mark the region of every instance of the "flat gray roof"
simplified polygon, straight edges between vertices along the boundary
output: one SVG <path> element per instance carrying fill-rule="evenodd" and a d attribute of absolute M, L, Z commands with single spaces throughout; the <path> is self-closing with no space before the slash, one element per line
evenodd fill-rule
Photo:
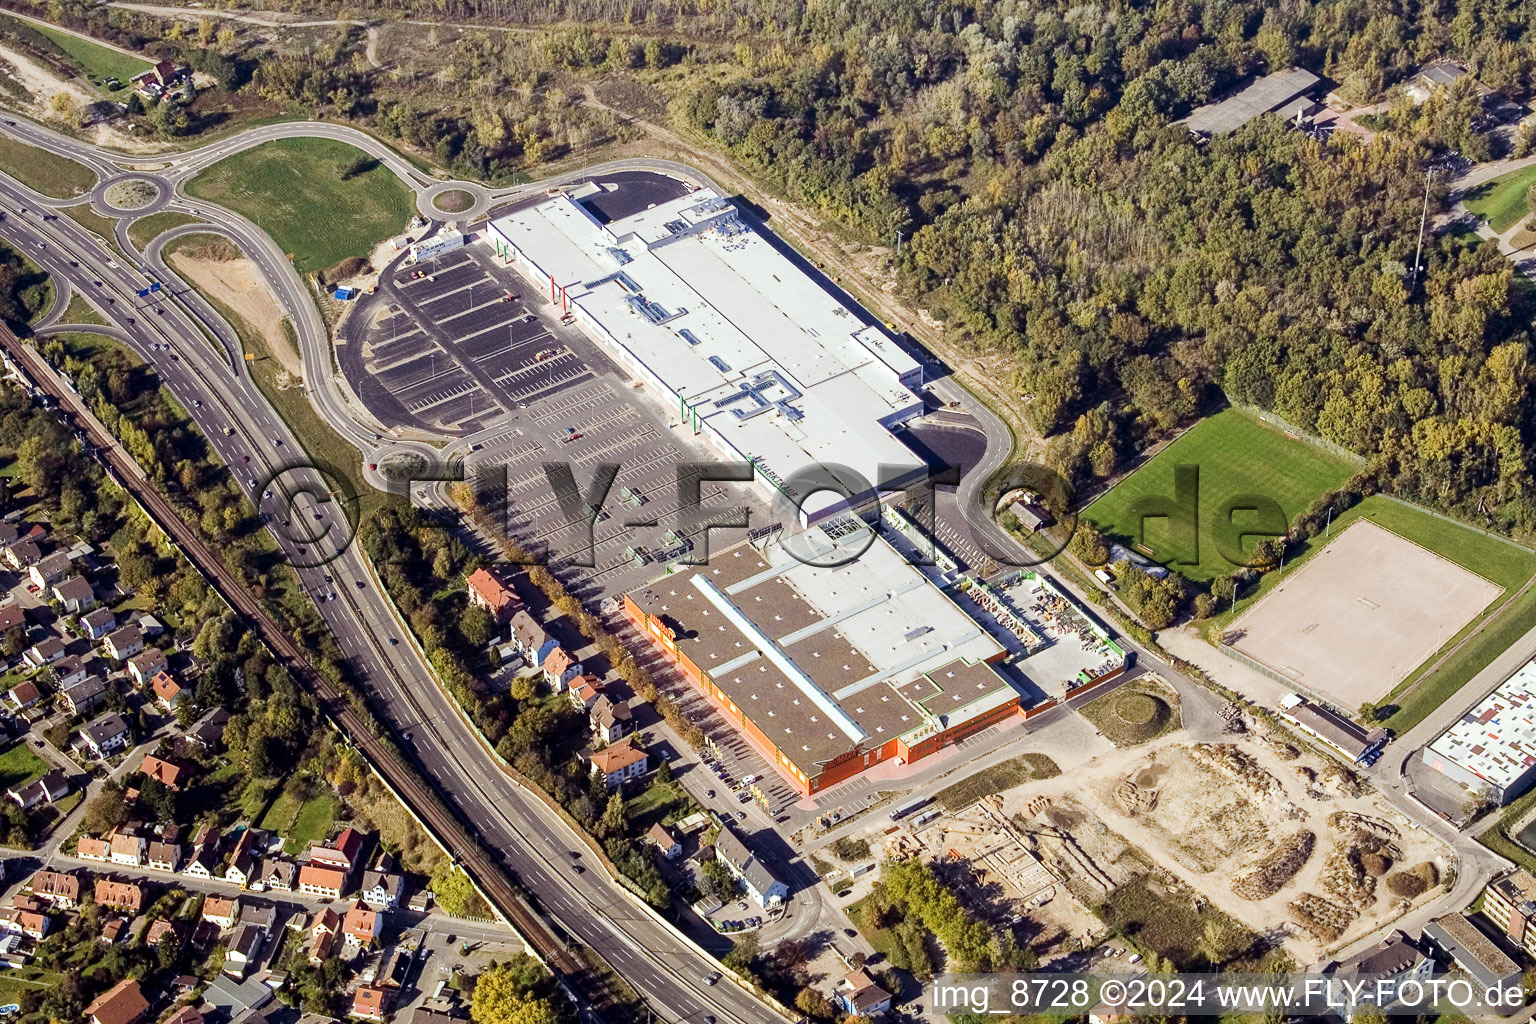
<path fill-rule="evenodd" d="M 1184 123 L 1191 131 L 1207 135 L 1224 135 L 1232 133 L 1250 121 L 1266 113 L 1281 112 L 1320 81 L 1317 75 L 1300 68 L 1292 67 L 1262 77 L 1223 100 L 1200 107 L 1190 114 Z"/>

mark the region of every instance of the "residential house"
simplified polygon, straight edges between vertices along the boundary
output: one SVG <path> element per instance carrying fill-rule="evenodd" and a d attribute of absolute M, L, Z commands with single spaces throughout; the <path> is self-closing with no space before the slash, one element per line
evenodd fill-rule
<path fill-rule="evenodd" d="M 40 940 L 46 936 L 52 924 L 51 918 L 40 909 L 14 906 L 0 911 L 0 930 L 10 934 L 21 935 L 34 940 Z"/>
<path fill-rule="evenodd" d="M 89 714 L 106 701 L 107 685 L 101 677 L 93 674 L 87 675 L 82 672 L 73 682 L 61 685 L 60 700 L 70 714 L 82 716 Z M 60 660 L 59 665 L 63 666 L 70 662 L 79 663 L 78 658 L 68 658 Z M 74 665 L 70 665 L 71 672 L 72 676 Z"/>
<path fill-rule="evenodd" d="M 150 1008 L 140 989 L 138 982 L 132 979 L 124 979 L 90 1003 L 85 1011 L 89 1024 L 135 1024 L 146 1016 Z"/>
<path fill-rule="evenodd" d="M 788 888 L 758 856 L 746 846 L 742 839 L 729 827 L 722 827 L 715 846 L 716 855 L 743 884 L 749 896 L 761 906 L 766 907 L 780 903 L 788 896 Z"/>
<path fill-rule="evenodd" d="M 6 520 L 0 522 L 0 551 L 16 542 L 20 536 L 20 532 L 14 521 Z"/>
<path fill-rule="evenodd" d="M 499 626 L 507 624 L 514 614 L 522 608 L 522 602 L 510 585 L 502 580 L 499 572 L 481 568 L 469 576 L 466 583 L 470 603 L 485 609 L 492 614 Z"/>
<path fill-rule="evenodd" d="M 114 613 L 110 609 L 102 608 L 90 612 L 82 616 L 79 620 L 80 629 L 87 638 L 93 641 L 101 639 L 117 628 L 117 621 Z"/>
<path fill-rule="evenodd" d="M 525 610 L 518 610 L 511 616 L 511 642 L 520 655 L 532 665 L 542 666 L 545 657 L 555 644 L 541 624 Z"/>
<path fill-rule="evenodd" d="M 151 754 L 146 754 L 141 763 L 139 771 L 145 778 L 154 780 L 174 791 L 178 791 L 190 775 L 190 769 L 176 762 L 163 759 Z"/>
<path fill-rule="evenodd" d="M 8 790 L 7 795 L 24 811 L 46 804 L 50 804 L 62 799 L 70 793 L 70 784 L 63 769 L 53 769 L 34 781 L 21 787 Z"/>
<path fill-rule="evenodd" d="M 34 897 L 58 910 L 71 910 L 78 908 L 81 891 L 81 880 L 79 876 L 66 872 L 59 872 L 45 869 L 35 872 L 30 883 L 30 891 Z"/>
<path fill-rule="evenodd" d="M 33 586 L 41 591 L 64 579 L 71 572 L 71 565 L 68 554 L 59 549 L 43 557 L 28 567 L 28 576 Z"/>
<path fill-rule="evenodd" d="M 874 1017 L 887 1012 L 892 1008 L 893 996 L 875 983 L 865 971 L 859 969 L 838 982 L 835 991 L 836 1002 L 843 1011 L 851 1015 L 865 1017 Z"/>
<path fill-rule="evenodd" d="M 584 674 L 573 678 L 569 681 L 568 698 L 578 711 L 589 712 L 602 694 L 602 684 L 598 677 L 588 674 Z"/>
<path fill-rule="evenodd" d="M 128 725 L 121 715 L 114 713 L 99 718 L 83 727 L 80 732 L 80 742 L 96 759 L 104 759 L 119 751 L 126 749 L 130 743 L 130 734 Z"/>
<path fill-rule="evenodd" d="M 135 914 L 139 913 L 143 905 L 143 891 L 138 884 L 106 878 L 101 878 L 96 881 L 94 889 L 94 897 L 97 905 Z"/>
<path fill-rule="evenodd" d="M 363 834 L 351 828 L 346 828 L 330 844 L 313 846 L 308 851 L 308 861 L 312 864 L 344 871 L 350 873 L 358 864 L 365 838 Z"/>
<path fill-rule="evenodd" d="M 633 731 L 633 722 L 630 708 L 627 703 L 613 701 L 605 694 L 598 697 L 589 712 L 589 724 L 598 742 L 606 745 L 614 742 Z"/>
<path fill-rule="evenodd" d="M 257 922 L 253 921 L 242 924 L 233 937 L 227 949 L 224 972 L 236 978 L 243 978 L 250 967 L 259 961 L 260 952 L 267 939 L 267 929 Z"/>
<path fill-rule="evenodd" d="M 115 630 L 102 639 L 102 646 L 107 655 L 115 661 L 125 661 L 144 649 L 143 633 L 136 624 L 129 624 Z"/>
<path fill-rule="evenodd" d="M 333 909 L 326 907 L 317 912 L 311 921 L 309 929 L 310 942 L 309 963 L 318 964 L 330 955 L 341 926 L 341 917 Z"/>
<path fill-rule="evenodd" d="M 665 859 L 671 860 L 681 855 L 683 847 L 663 824 L 655 823 L 647 834 L 647 838 Z"/>
<path fill-rule="evenodd" d="M 145 838 L 116 831 L 110 837 L 110 862 L 119 866 L 138 867 L 144 865 L 147 845 Z"/>
<path fill-rule="evenodd" d="M 168 939 L 175 941 L 178 936 L 178 929 L 175 922 L 162 919 L 157 919 L 151 923 L 144 935 L 144 944 L 151 947 L 157 946 Z"/>
<path fill-rule="evenodd" d="M 311 863 L 303 866 L 298 870 L 298 887 L 300 892 L 309 895 L 322 896 L 333 899 L 340 898 L 347 887 L 347 871 Z"/>
<path fill-rule="evenodd" d="M 223 875 L 224 879 L 244 887 L 254 878 L 259 866 L 252 850 L 255 837 L 255 830 L 248 827 L 240 833 Z"/>
<path fill-rule="evenodd" d="M 175 704 L 183 689 L 168 671 L 162 670 L 151 676 L 149 683 L 157 705 L 167 713 L 175 711 Z"/>
<path fill-rule="evenodd" d="M 1355 956 L 1334 965 L 1323 973 L 1329 975 L 1328 996 L 1330 1006 L 1340 1007 L 1345 1021 L 1352 1020 L 1357 1010 L 1348 994 L 1365 983 L 1374 988 L 1381 980 L 1389 979 L 1399 984 L 1411 980 L 1422 982 L 1430 978 L 1435 970 L 1435 961 L 1416 943 L 1400 930 L 1394 930 L 1382 940 Z"/>
<path fill-rule="evenodd" d="M 608 790 L 617 789 L 627 781 L 644 775 L 647 769 L 648 755 L 634 745 L 632 736 L 626 738 L 603 749 L 586 755 L 591 765 L 590 773 L 602 776 Z"/>
<path fill-rule="evenodd" d="M 582 666 L 562 646 L 556 645 L 546 654 L 541 664 L 545 680 L 551 687 L 554 692 L 561 692 L 571 680 L 582 674 Z"/>
<path fill-rule="evenodd" d="M 239 897 L 226 897 L 210 894 L 204 898 L 201 913 L 201 920 L 211 922 L 224 931 L 233 928 L 239 919 L 240 911 Z"/>
<path fill-rule="evenodd" d="M 99 938 L 100 945 L 109 946 L 117 944 L 123 937 L 129 923 L 127 919 L 119 915 L 111 915 L 102 926 Z"/>
<path fill-rule="evenodd" d="M 76 575 L 68 577 L 53 584 L 52 589 L 53 599 L 58 602 L 66 615 L 77 615 L 89 610 L 95 606 L 97 599 L 91 583 L 83 576 Z"/>
<path fill-rule="evenodd" d="M 258 877 L 262 888 L 266 890 L 288 892 L 293 891 L 296 881 L 298 867 L 295 863 L 281 858 L 269 857 L 262 860 Z"/>
<path fill-rule="evenodd" d="M 156 841 L 147 844 L 146 851 L 146 862 L 151 869 L 172 872 L 179 871 L 182 861 L 182 849 L 180 843 Z"/>
<path fill-rule="evenodd" d="M 81 859 L 105 862 L 110 858 L 110 843 L 105 839 L 99 839 L 88 836 L 82 836 L 78 839 L 76 856 Z"/>
<path fill-rule="evenodd" d="M 66 643 L 59 636 L 49 636 L 27 650 L 23 655 L 23 660 L 33 668 L 41 668 L 54 662 L 65 655 Z"/>
<path fill-rule="evenodd" d="M 19 711 L 29 708 L 37 704 L 42 698 L 42 693 L 38 686 L 30 680 L 25 680 L 7 692 L 6 702 Z"/>
<path fill-rule="evenodd" d="M 52 679 L 61 692 L 65 692 L 73 685 L 88 677 L 88 670 L 83 660 L 77 656 L 68 656 L 56 660 L 51 669 Z"/>
<path fill-rule="evenodd" d="M 195 1006 L 184 1005 L 169 1017 L 160 1024 L 204 1024 L 205 1020 L 204 1016 Z"/>
<path fill-rule="evenodd" d="M 392 988 L 370 984 L 360 986 L 355 992 L 350 1016 L 366 1020 L 383 1021 L 393 1006 L 396 991 Z"/>
<path fill-rule="evenodd" d="M 168 662 L 164 652 L 158 648 L 148 647 L 128 660 L 128 670 L 136 685 L 142 685 L 154 676 L 168 668 Z"/>
<path fill-rule="evenodd" d="M 191 851 L 185 871 L 188 876 L 200 878 L 212 878 L 217 864 L 219 836 L 211 826 L 203 825 L 192 839 Z"/>
<path fill-rule="evenodd" d="M 392 909 L 398 906 L 403 881 L 401 875 L 393 871 L 374 869 L 364 873 L 360 887 L 359 898 L 370 906 L 379 909 Z"/>
<path fill-rule="evenodd" d="M 0 634 L 8 633 L 13 629 L 25 627 L 25 615 L 21 607 L 13 601 L 7 600 L 0 604 Z"/>
<path fill-rule="evenodd" d="M 359 901 L 354 901 L 343 917 L 342 932 L 348 942 L 362 948 L 367 948 L 380 937 L 385 921 L 384 913 L 371 909 Z"/>
<path fill-rule="evenodd" d="M 186 734 L 186 739 L 206 752 L 217 752 L 222 746 L 222 737 L 224 728 L 230 717 L 229 712 L 223 708 L 214 708 Z"/>
<path fill-rule="evenodd" d="M 41 559 L 42 555 L 41 549 L 37 542 L 29 535 L 18 539 L 3 549 L 0 553 L 11 567 L 19 572 L 27 569 Z"/>

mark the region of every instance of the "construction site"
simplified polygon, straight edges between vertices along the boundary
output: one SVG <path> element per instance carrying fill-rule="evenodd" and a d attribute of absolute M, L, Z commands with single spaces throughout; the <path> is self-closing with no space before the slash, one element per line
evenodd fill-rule
<path fill-rule="evenodd" d="M 1451 865 L 1442 843 L 1414 827 L 1342 764 L 1310 748 L 1268 721 L 1233 706 L 1224 717 L 1228 732 L 1213 742 L 1195 742 L 1181 729 L 1100 754 L 1055 776 L 1024 783 L 947 814 L 934 810 L 901 824 L 880 823 L 865 834 L 874 860 L 917 857 L 931 864 L 977 915 L 1043 957 L 1084 949 L 1116 934 L 1187 969 L 1203 969 L 1279 946 L 1300 963 L 1312 963 L 1395 920 L 1421 900 L 1433 898 Z"/>

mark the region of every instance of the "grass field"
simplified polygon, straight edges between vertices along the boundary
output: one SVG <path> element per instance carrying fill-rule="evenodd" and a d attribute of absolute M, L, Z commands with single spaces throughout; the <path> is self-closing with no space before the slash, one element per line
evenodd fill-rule
<path fill-rule="evenodd" d="M 115 220 L 96 213 L 86 204 L 62 208 L 58 211 L 74 220 L 89 231 L 93 232 L 108 242 L 112 249 L 117 249 L 114 239 Z"/>
<path fill-rule="evenodd" d="M 0 241 L 0 256 L 20 261 L 20 273 L 16 280 L 19 304 L 26 315 L 26 322 L 34 323 L 52 307 L 55 290 L 51 278 L 24 252 Z"/>
<path fill-rule="evenodd" d="M 1277 501 L 1288 523 L 1318 496 L 1347 482 L 1355 471 L 1351 465 L 1308 443 L 1295 440 L 1239 411 L 1228 409 L 1202 421 L 1087 507 L 1082 515 L 1108 535 L 1127 543 L 1140 539 L 1136 508 L 1143 500 L 1175 497 L 1175 468 L 1186 464 L 1198 469 L 1198 555 L 1195 563 L 1170 566 L 1197 583 L 1229 573 L 1236 568 L 1218 553 L 1214 525 L 1225 502 L 1243 495 L 1257 495 Z M 1145 541 L 1154 559 L 1188 558 L 1194 551 L 1176 552 L 1179 541 L 1166 519 L 1145 518 Z"/>
<path fill-rule="evenodd" d="M 334 823 L 338 808 L 337 800 L 328 792 L 321 793 L 301 803 L 291 790 L 285 789 L 273 802 L 256 827 L 274 831 L 285 837 L 284 851 L 292 856 L 302 855 L 311 845 L 323 841 Z"/>
<path fill-rule="evenodd" d="M 1060 774 L 1060 767 L 1047 755 L 1036 753 L 1025 753 L 981 770 L 935 794 L 934 802 L 951 811 L 967 807 L 984 796 L 1003 791 L 1033 780 L 1053 778 Z"/>
<path fill-rule="evenodd" d="M 1528 189 L 1536 183 L 1536 165 L 1508 173 L 1485 183 L 1472 190 L 1464 202 L 1467 208 L 1487 221 L 1495 231 L 1502 233 L 1517 223 L 1527 212 L 1525 197 Z"/>
<path fill-rule="evenodd" d="M 86 192 L 96 184 L 97 179 L 94 173 L 82 164 L 0 135 L 0 170 L 46 196 L 62 199 L 76 197 Z"/>
<path fill-rule="evenodd" d="M 1372 495 L 1334 519 L 1328 534 L 1315 536 L 1287 561 L 1285 573 L 1266 573 L 1258 586 L 1236 602 L 1236 609 L 1211 619 L 1211 628 L 1222 628 L 1303 565 L 1335 535 L 1362 517 L 1467 569 L 1504 588 L 1502 597 L 1442 646 L 1433 656 L 1411 673 L 1380 704 L 1384 716 L 1378 723 L 1401 735 L 1447 699 L 1526 632 L 1536 628 L 1536 588 L 1519 593 L 1536 571 L 1536 551 L 1487 534 L 1406 503 Z"/>
<path fill-rule="evenodd" d="M 1172 961 L 1177 970 L 1202 970 L 1221 965 L 1210 965 L 1202 948 L 1208 924 L 1225 938 L 1228 948 L 1246 949 L 1254 938 L 1242 924 L 1208 903 L 1198 911 L 1189 899 L 1165 893 L 1149 879 L 1137 879 L 1113 891 L 1097 911 L 1108 926 L 1143 952 L 1155 952 Z"/>
<path fill-rule="evenodd" d="M 106 323 L 105 318 L 79 294 L 73 294 L 59 321 L 62 324 L 85 324 L 102 325 Z"/>
<path fill-rule="evenodd" d="M 142 252 L 153 239 L 165 231 L 184 225 L 201 222 L 202 218 L 173 211 L 165 211 L 137 219 L 130 224 L 127 230 L 130 243 L 136 249 Z"/>
<path fill-rule="evenodd" d="M 93 82 L 103 82 L 109 78 L 116 78 L 122 88 L 127 88 L 132 77 L 152 67 L 148 61 L 122 53 L 110 48 L 57 29 L 28 21 L 29 26 L 48 38 L 73 59 Z M 102 89 L 104 93 L 110 94 L 116 90 Z"/>
<path fill-rule="evenodd" d="M 49 769 L 49 764 L 36 754 L 23 742 L 19 742 L 0 755 L 0 789 L 10 789 L 24 785 L 44 775 Z"/>
<path fill-rule="evenodd" d="M 272 236 L 303 272 L 322 271 L 350 256 L 366 256 L 378 242 L 403 229 L 415 211 L 413 194 L 388 170 L 351 146 L 328 139 L 278 139 L 223 159 L 193 179 L 186 188 L 191 195 L 227 206 L 250 218 Z"/>
<path fill-rule="evenodd" d="M 1132 680 L 1112 692 L 1089 703 L 1082 708 L 1082 714 L 1112 742 L 1121 747 L 1136 745 L 1176 730 L 1180 724 L 1180 717 L 1170 695 L 1157 686 Z"/>

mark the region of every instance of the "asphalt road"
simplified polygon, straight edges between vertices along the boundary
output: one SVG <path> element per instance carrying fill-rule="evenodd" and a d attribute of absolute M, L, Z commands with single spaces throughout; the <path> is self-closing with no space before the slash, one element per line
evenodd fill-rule
<path fill-rule="evenodd" d="M 151 362 L 239 479 L 259 508 L 275 517 L 273 534 L 317 599 L 320 612 L 374 697 L 375 708 L 410 748 L 443 797 L 478 827 L 486 844 L 502 852 L 503 866 L 576 943 L 591 948 L 646 999 L 662 1020 L 744 1022 L 781 1019 L 753 993 L 726 980 L 712 986 L 704 981 L 720 969 L 713 959 L 643 907 L 599 867 L 576 874 L 568 852 L 585 848 L 584 841 L 536 796 L 508 777 L 441 691 L 360 551 L 347 543 L 351 535 L 338 503 L 319 501 L 329 490 L 317 473 L 302 464 L 302 448 L 228 351 L 234 333 L 161 263 L 154 248 L 146 264 L 178 299 L 147 306 L 136 295 L 151 280 L 115 256 L 67 216 L 42 220 L 42 210 L 55 203 L 8 179 L 0 178 L 1 235 L 94 303 L 115 325 L 94 330 L 123 340 Z M 297 324 L 313 319 L 315 345 L 324 345 L 324 327 L 286 258 L 256 260 Z M 274 245 L 259 230 L 220 210 L 195 204 L 220 229 L 256 253 Z M 94 148 L 33 128 L 25 138 L 107 171 Z M 321 405 L 322 385 L 309 392 L 333 424 L 348 417 Z M 378 443 L 361 426 L 352 435 L 366 452 Z M 330 366 L 328 350 L 317 360 L 305 349 L 305 369 Z M 206 339 L 203 328 L 224 343 L 217 348 Z M 288 137 L 295 133 L 291 124 L 283 132 L 263 137 Z M 337 128 L 349 142 L 362 134 Z"/>
<path fill-rule="evenodd" d="M 597 951 L 670 1020 L 701 1019 L 707 1008 L 725 1020 L 774 1019 L 771 1009 L 726 983 L 710 988 L 701 982 L 714 963 L 652 918 L 600 871 L 572 874 L 567 851 L 580 848 L 580 839 L 536 798 L 506 777 L 436 688 L 432 675 L 383 597 L 364 557 L 341 547 L 337 508 L 299 493 L 288 518 L 309 528 L 274 531 L 297 565 L 327 560 L 300 572 L 311 593 L 337 596 L 318 605 L 345 652 L 368 680 L 381 713 L 409 742 L 444 794 L 481 826 L 487 839 L 507 851 L 510 870 L 568 932 Z M 24 248 L 56 276 L 94 300 L 117 299 L 102 306 L 119 325 L 114 332 L 153 361 L 239 476 L 245 454 L 258 485 L 281 470 L 301 450 L 246 376 L 229 329 L 159 262 L 160 246 L 151 246 L 146 261 L 187 305 L 186 312 L 167 302 L 163 313 L 134 309 L 134 293 L 145 281 L 133 268 L 113 267 L 105 250 L 71 221 L 12 215 L 0 227 L 0 234 Z M 182 196 L 178 189 L 190 176 L 222 157 L 275 138 L 310 136 L 343 140 L 376 157 L 424 196 L 442 188 L 372 137 L 347 127 L 320 123 L 290 123 L 257 128 L 184 154 L 170 154 L 153 176 L 172 194 L 162 205 L 205 216 L 214 229 L 234 239 L 255 261 L 298 330 L 308 393 L 320 412 L 367 456 L 384 445 L 374 424 L 357 422 L 361 404 L 347 400 L 333 367 L 326 332 L 298 274 L 265 234 L 241 217 Z M 959 497 L 970 532 L 996 552 L 1020 550 L 982 507 L 977 495 L 988 476 L 1012 454 L 1012 436 L 1005 424 L 951 380 L 939 380 L 932 388 L 943 400 L 959 402 L 975 417 L 987 439 L 985 457 L 962 478 Z M 86 163 L 105 179 L 121 174 L 129 159 L 19 120 L 6 129 L 15 136 Z M 594 178 L 619 170 L 651 170 L 710 185 L 698 171 L 669 161 L 635 160 L 588 167 L 579 177 Z M 1462 837 L 1451 837 L 1464 860 L 1454 898 L 1498 866 Z M 0 178 L 0 205 L 10 210 L 64 205 Z M 476 209 L 544 190 L 553 179 L 504 190 L 465 185 L 476 197 Z M 1193 690 L 1200 687 L 1150 652 L 1130 643 L 1142 664 Z M 324 492 L 311 470 L 291 469 L 282 477 L 286 487 Z M 1424 810 L 1389 786 L 1385 791 L 1411 818 L 1425 822 Z M 478 440 L 474 434 L 451 445 L 439 457 L 462 455 Z M 170 339 L 178 360 L 151 346 Z M 203 339 L 199 322 L 220 340 L 218 349 Z M 50 250 L 34 248 L 46 238 Z"/>

